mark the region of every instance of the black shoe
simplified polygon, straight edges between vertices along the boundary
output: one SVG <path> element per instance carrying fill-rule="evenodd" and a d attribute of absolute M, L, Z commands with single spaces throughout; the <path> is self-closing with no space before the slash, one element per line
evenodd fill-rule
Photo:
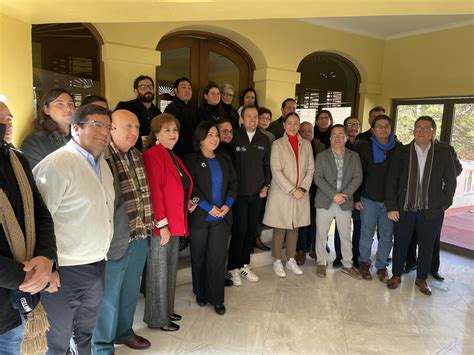
<path fill-rule="evenodd" d="M 412 271 L 416 270 L 416 266 L 405 266 L 404 270 L 403 271 L 404 274 L 407 274 L 411 272 Z"/>
<path fill-rule="evenodd" d="M 335 259 L 332 265 L 333 265 L 333 268 L 339 268 L 343 266 L 341 260 L 342 259 Z"/>
<path fill-rule="evenodd" d="M 225 307 L 222 303 L 221 305 L 216 305 L 214 306 L 215 310 L 216 313 L 220 315 L 224 315 L 226 311 Z"/>
<path fill-rule="evenodd" d="M 170 321 L 168 325 L 162 327 L 160 328 L 164 331 L 176 331 L 180 329 L 179 325 L 176 324 Z"/>
<path fill-rule="evenodd" d="M 353 267 L 359 269 L 360 265 L 361 264 L 357 261 L 353 261 Z"/>
<path fill-rule="evenodd" d="M 171 320 L 169 321 L 180 321 L 182 318 L 182 316 L 178 314 L 174 313 L 175 314 L 170 315 L 169 319 Z"/>
<path fill-rule="evenodd" d="M 443 281 L 445 280 L 445 276 L 444 278 L 439 272 L 434 272 L 430 273 L 434 279 L 435 279 L 439 281 Z"/>
<path fill-rule="evenodd" d="M 233 286 L 233 281 L 231 279 L 225 278 L 225 286 L 228 287 Z"/>
<path fill-rule="evenodd" d="M 196 300 L 197 304 L 201 307 L 202 307 L 206 306 L 206 302 L 207 303 L 205 299 L 201 297 L 198 297 L 197 295 Z"/>

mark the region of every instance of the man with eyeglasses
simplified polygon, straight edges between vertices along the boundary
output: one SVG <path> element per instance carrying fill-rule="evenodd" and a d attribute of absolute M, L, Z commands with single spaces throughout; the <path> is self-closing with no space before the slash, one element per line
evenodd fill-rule
<path fill-rule="evenodd" d="M 105 260 L 113 235 L 114 202 L 115 198 L 113 177 L 109 167 L 103 157 L 110 140 L 111 125 L 110 110 L 97 105 L 89 104 L 76 109 L 71 122 L 72 139 L 65 145 L 43 159 L 33 170 L 36 183 L 45 203 L 52 215 L 57 242 L 59 271 L 61 278 L 61 287 L 58 293 L 42 295 L 42 301 L 48 315 L 50 330 L 46 333 L 49 349 L 48 354 L 66 354 L 72 337 L 71 348 L 79 354 L 90 354 L 92 333 L 95 327 L 104 295 L 104 278 Z"/>
<path fill-rule="evenodd" d="M 153 103 L 155 96 L 155 85 L 153 80 L 150 76 L 144 75 L 139 75 L 134 81 L 133 87 L 134 91 L 137 96 L 135 99 L 128 101 L 119 101 L 115 110 L 124 109 L 133 112 L 138 117 L 140 125 L 140 136 L 144 137 L 148 136 L 150 129 L 150 123 L 152 119 L 161 113 L 160 108 Z M 143 150 L 143 143 L 142 139 L 138 139 L 135 147 L 140 150 Z"/>
<path fill-rule="evenodd" d="M 369 116 L 368 120 L 370 128 L 367 131 L 363 132 L 358 135 L 358 139 L 361 140 L 369 142 L 372 136 L 372 122 L 378 115 L 385 114 L 385 110 L 383 107 L 379 106 L 374 106 L 369 112 Z"/>
<path fill-rule="evenodd" d="M 436 124 L 431 116 L 421 116 L 415 122 L 413 133 L 414 137 L 411 143 L 397 148 L 390 164 L 386 180 L 385 202 L 388 213 L 388 218 L 394 222 L 394 239 L 392 277 L 387 283 L 388 289 L 396 289 L 400 283 L 409 243 L 414 231 L 416 230 L 418 247 L 417 274 L 415 283 L 421 292 L 427 295 L 431 295 L 431 289 L 426 282 L 430 269 L 434 245 L 441 225 L 445 210 L 451 206 L 456 187 L 456 169 L 450 149 L 445 145 L 439 144 L 433 139 L 436 128 Z"/>

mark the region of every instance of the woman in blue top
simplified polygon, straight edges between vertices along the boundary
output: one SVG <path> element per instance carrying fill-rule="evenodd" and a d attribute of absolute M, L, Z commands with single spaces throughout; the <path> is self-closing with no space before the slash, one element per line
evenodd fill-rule
<path fill-rule="evenodd" d="M 192 267 L 193 291 L 196 295 L 196 300 L 199 306 L 205 306 L 207 302 L 214 305 L 216 312 L 221 315 L 225 314 L 224 299 L 224 286 L 225 264 L 228 242 L 232 221 L 231 207 L 237 193 L 237 177 L 231 159 L 227 155 L 215 151 L 220 142 L 218 129 L 214 123 L 205 120 L 197 126 L 193 139 L 193 144 L 196 152 L 185 157 L 185 163 L 192 177 L 194 184 L 192 195 L 192 199 L 199 207 L 189 216 L 191 257 Z"/>

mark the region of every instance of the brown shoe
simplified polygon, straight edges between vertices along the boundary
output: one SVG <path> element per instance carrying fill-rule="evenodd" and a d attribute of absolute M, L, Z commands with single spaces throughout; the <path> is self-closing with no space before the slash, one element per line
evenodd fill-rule
<path fill-rule="evenodd" d="M 426 281 L 427 280 L 417 278 L 415 282 L 415 285 L 419 287 L 419 289 L 423 294 L 428 295 L 428 296 L 432 294 L 431 288 L 428 285 Z"/>
<path fill-rule="evenodd" d="M 326 276 L 326 265 L 318 265 L 316 271 L 317 276 L 322 277 L 320 278 L 325 278 Z"/>
<path fill-rule="evenodd" d="M 261 240 L 259 237 L 257 237 L 254 244 L 254 248 L 257 248 L 266 251 L 270 250 L 270 247 L 266 246 Z"/>
<path fill-rule="evenodd" d="M 362 277 L 360 273 L 353 267 L 343 267 L 342 269 L 342 273 L 346 274 L 355 279 L 362 279 Z"/>
<path fill-rule="evenodd" d="M 393 275 L 387 282 L 387 288 L 391 289 L 395 289 L 398 288 L 398 287 L 401 282 L 401 278 L 402 277 Z"/>
<path fill-rule="evenodd" d="M 306 255 L 305 251 L 297 251 L 297 252 L 294 258 L 298 266 L 304 265 L 306 259 Z"/>
<path fill-rule="evenodd" d="M 317 256 L 315 250 L 311 250 L 308 255 L 312 258 L 315 259 L 317 259 Z"/>
<path fill-rule="evenodd" d="M 372 280 L 372 276 L 370 272 L 370 264 L 364 262 L 360 264 L 359 269 L 360 274 L 364 280 Z"/>
<path fill-rule="evenodd" d="M 123 344 L 132 349 L 140 350 L 147 349 L 151 346 L 151 343 L 146 339 L 140 336 L 135 334 L 129 339 L 125 342 Z"/>
<path fill-rule="evenodd" d="M 384 269 L 378 269 L 377 272 L 378 278 L 381 282 L 386 283 L 387 283 L 388 277 L 388 273 L 386 268 L 382 268 Z"/>

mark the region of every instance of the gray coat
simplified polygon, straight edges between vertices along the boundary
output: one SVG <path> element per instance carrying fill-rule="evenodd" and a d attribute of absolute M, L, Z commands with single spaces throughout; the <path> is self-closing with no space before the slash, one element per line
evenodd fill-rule
<path fill-rule="evenodd" d="M 57 131 L 49 133 L 44 131 L 36 131 L 27 136 L 23 142 L 20 149 L 23 152 L 29 163 L 32 170 L 41 160 L 42 160 L 48 155 L 60 148 L 64 146 L 69 141 L 64 135 Z"/>
<path fill-rule="evenodd" d="M 315 203 L 316 208 L 320 208 L 329 209 L 333 201 L 334 196 L 338 193 L 337 188 L 337 169 L 334 156 L 331 147 L 316 156 L 314 180 L 317 186 L 318 190 L 316 194 Z M 361 184 L 363 177 L 360 159 L 357 153 L 346 148 L 344 153 L 343 170 L 343 175 L 340 193 L 347 194 L 347 201 L 339 206 L 343 210 L 352 210 L 354 206 L 354 201 L 353 196 Z"/>

